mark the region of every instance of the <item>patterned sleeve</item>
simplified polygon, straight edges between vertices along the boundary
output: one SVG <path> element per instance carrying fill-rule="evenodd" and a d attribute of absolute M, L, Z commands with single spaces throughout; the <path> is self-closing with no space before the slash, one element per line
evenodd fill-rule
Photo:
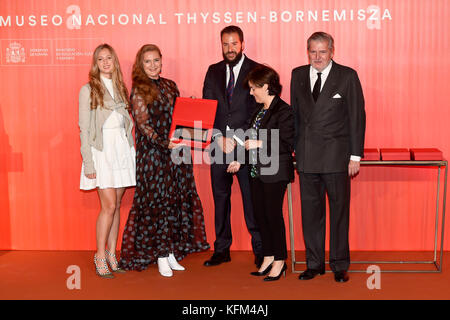
<path fill-rule="evenodd" d="M 175 92 L 175 97 L 179 97 L 180 95 L 180 93 L 178 87 L 175 82 L 172 81 L 173 83 L 174 88 Z"/>
<path fill-rule="evenodd" d="M 141 96 L 137 94 L 133 94 L 131 102 L 132 106 L 132 113 L 134 118 L 136 122 L 136 127 L 141 133 L 147 137 L 150 142 L 164 149 L 168 149 L 169 141 L 164 139 L 160 138 L 151 125 L 150 116 L 149 111 L 148 113 L 148 108 L 144 100 Z"/>
<path fill-rule="evenodd" d="M 170 80 L 168 80 L 169 86 L 172 93 L 173 99 L 169 99 L 169 100 L 173 107 L 175 104 L 175 102 L 178 97 L 180 97 L 180 92 L 177 85 L 174 81 Z"/>

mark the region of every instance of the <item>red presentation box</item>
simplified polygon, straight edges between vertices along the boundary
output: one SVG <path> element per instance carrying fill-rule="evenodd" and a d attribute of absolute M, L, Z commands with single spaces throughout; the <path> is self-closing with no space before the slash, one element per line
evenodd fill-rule
<path fill-rule="evenodd" d="M 408 149 L 404 148 L 382 148 L 380 149 L 381 155 L 381 159 L 384 160 L 411 160 L 410 153 Z"/>
<path fill-rule="evenodd" d="M 201 99 L 185 98 L 179 97 L 176 100 L 172 117 L 172 122 L 169 137 L 176 143 L 182 143 L 197 149 L 205 149 L 210 144 L 218 100 Z"/>
<path fill-rule="evenodd" d="M 412 148 L 410 149 L 411 155 L 411 159 L 414 160 L 422 160 L 426 161 L 429 160 L 443 160 L 443 156 L 442 151 L 436 148 Z"/>
<path fill-rule="evenodd" d="M 380 154 L 378 149 L 376 148 L 366 148 L 368 149 L 364 149 L 364 157 L 360 160 L 367 161 L 379 161 L 380 159 Z"/>

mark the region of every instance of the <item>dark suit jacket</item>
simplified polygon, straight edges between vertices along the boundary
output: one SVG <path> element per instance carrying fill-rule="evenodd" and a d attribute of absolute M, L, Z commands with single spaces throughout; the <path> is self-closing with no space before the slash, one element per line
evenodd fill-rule
<path fill-rule="evenodd" d="M 351 155 L 363 156 L 365 132 L 365 117 L 364 98 L 360 82 L 355 70 L 338 64 L 334 62 L 316 104 L 311 93 L 310 74 L 310 65 L 301 66 L 292 70 L 291 87 L 291 104 L 294 109 L 296 130 L 295 145 L 295 151 L 298 171 L 308 173 L 335 173 L 348 171 L 348 165 Z M 341 98 L 335 98 L 338 94 Z"/>
<path fill-rule="evenodd" d="M 257 161 L 256 166 L 260 180 L 265 183 L 271 183 L 283 181 L 294 181 L 294 171 L 292 154 L 293 152 L 295 131 L 294 116 L 293 108 L 276 95 L 269 108 L 262 119 L 258 130 L 256 139 L 262 139 L 264 147 L 248 151 L 257 153 L 259 156 L 262 152 L 271 157 L 271 162 L 267 164 L 262 164 L 260 156 L 256 157 Z M 261 104 L 249 120 L 247 126 L 249 129 L 253 122 L 262 107 Z M 271 167 L 279 169 L 273 174 L 265 174 L 261 169 Z M 272 129 L 279 130 L 279 139 L 276 141 L 272 141 L 273 137 Z M 267 139 L 263 139 L 260 133 L 262 129 L 267 129 Z M 275 154 L 276 150 L 271 150 L 272 143 L 278 143 L 278 154 Z M 278 158 L 278 164 L 274 163 Z"/>
<path fill-rule="evenodd" d="M 220 130 L 225 137 L 226 133 L 226 128 L 227 124 L 233 130 L 245 128 L 246 122 L 253 113 L 256 107 L 256 103 L 253 97 L 249 93 L 249 89 L 244 87 L 244 81 L 247 75 L 247 73 L 259 64 L 245 56 L 239 75 L 236 81 L 231 105 L 228 102 L 226 91 L 226 71 L 227 65 L 224 60 L 215 64 L 211 65 L 208 69 L 204 82 L 203 91 L 203 99 L 209 99 L 218 100 L 218 104 L 214 124 L 214 128 Z"/>

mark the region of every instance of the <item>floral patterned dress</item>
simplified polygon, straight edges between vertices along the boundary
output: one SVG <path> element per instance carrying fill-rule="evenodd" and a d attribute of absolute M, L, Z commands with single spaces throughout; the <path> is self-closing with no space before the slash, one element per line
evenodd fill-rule
<path fill-rule="evenodd" d="M 160 92 L 158 98 L 154 100 L 153 104 L 146 105 L 141 96 L 132 94 L 132 111 L 136 124 L 136 186 L 133 203 L 123 234 L 120 265 L 126 270 L 145 270 L 149 264 L 156 263 L 158 257 L 166 257 L 172 252 L 178 261 L 190 253 L 206 250 L 210 247 L 206 240 L 203 212 L 202 205 L 196 190 L 192 164 L 175 164 L 171 159 L 171 152 L 168 148 L 169 142 L 169 135 L 175 98 L 179 96 L 179 92 L 175 82 L 164 78 L 153 80 Z"/>

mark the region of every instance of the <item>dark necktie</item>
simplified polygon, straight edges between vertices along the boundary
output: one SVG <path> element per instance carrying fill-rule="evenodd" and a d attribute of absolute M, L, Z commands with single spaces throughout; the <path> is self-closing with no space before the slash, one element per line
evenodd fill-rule
<path fill-rule="evenodd" d="M 320 94 L 321 84 L 321 75 L 322 73 L 318 72 L 320 73 L 317 73 L 318 78 L 317 79 L 314 86 L 312 93 L 313 98 L 315 102 L 316 102 Z"/>
<path fill-rule="evenodd" d="M 233 68 L 231 65 L 229 65 L 230 73 L 229 81 L 227 87 L 227 97 L 230 104 L 231 104 L 234 87 L 235 82 Z"/>

